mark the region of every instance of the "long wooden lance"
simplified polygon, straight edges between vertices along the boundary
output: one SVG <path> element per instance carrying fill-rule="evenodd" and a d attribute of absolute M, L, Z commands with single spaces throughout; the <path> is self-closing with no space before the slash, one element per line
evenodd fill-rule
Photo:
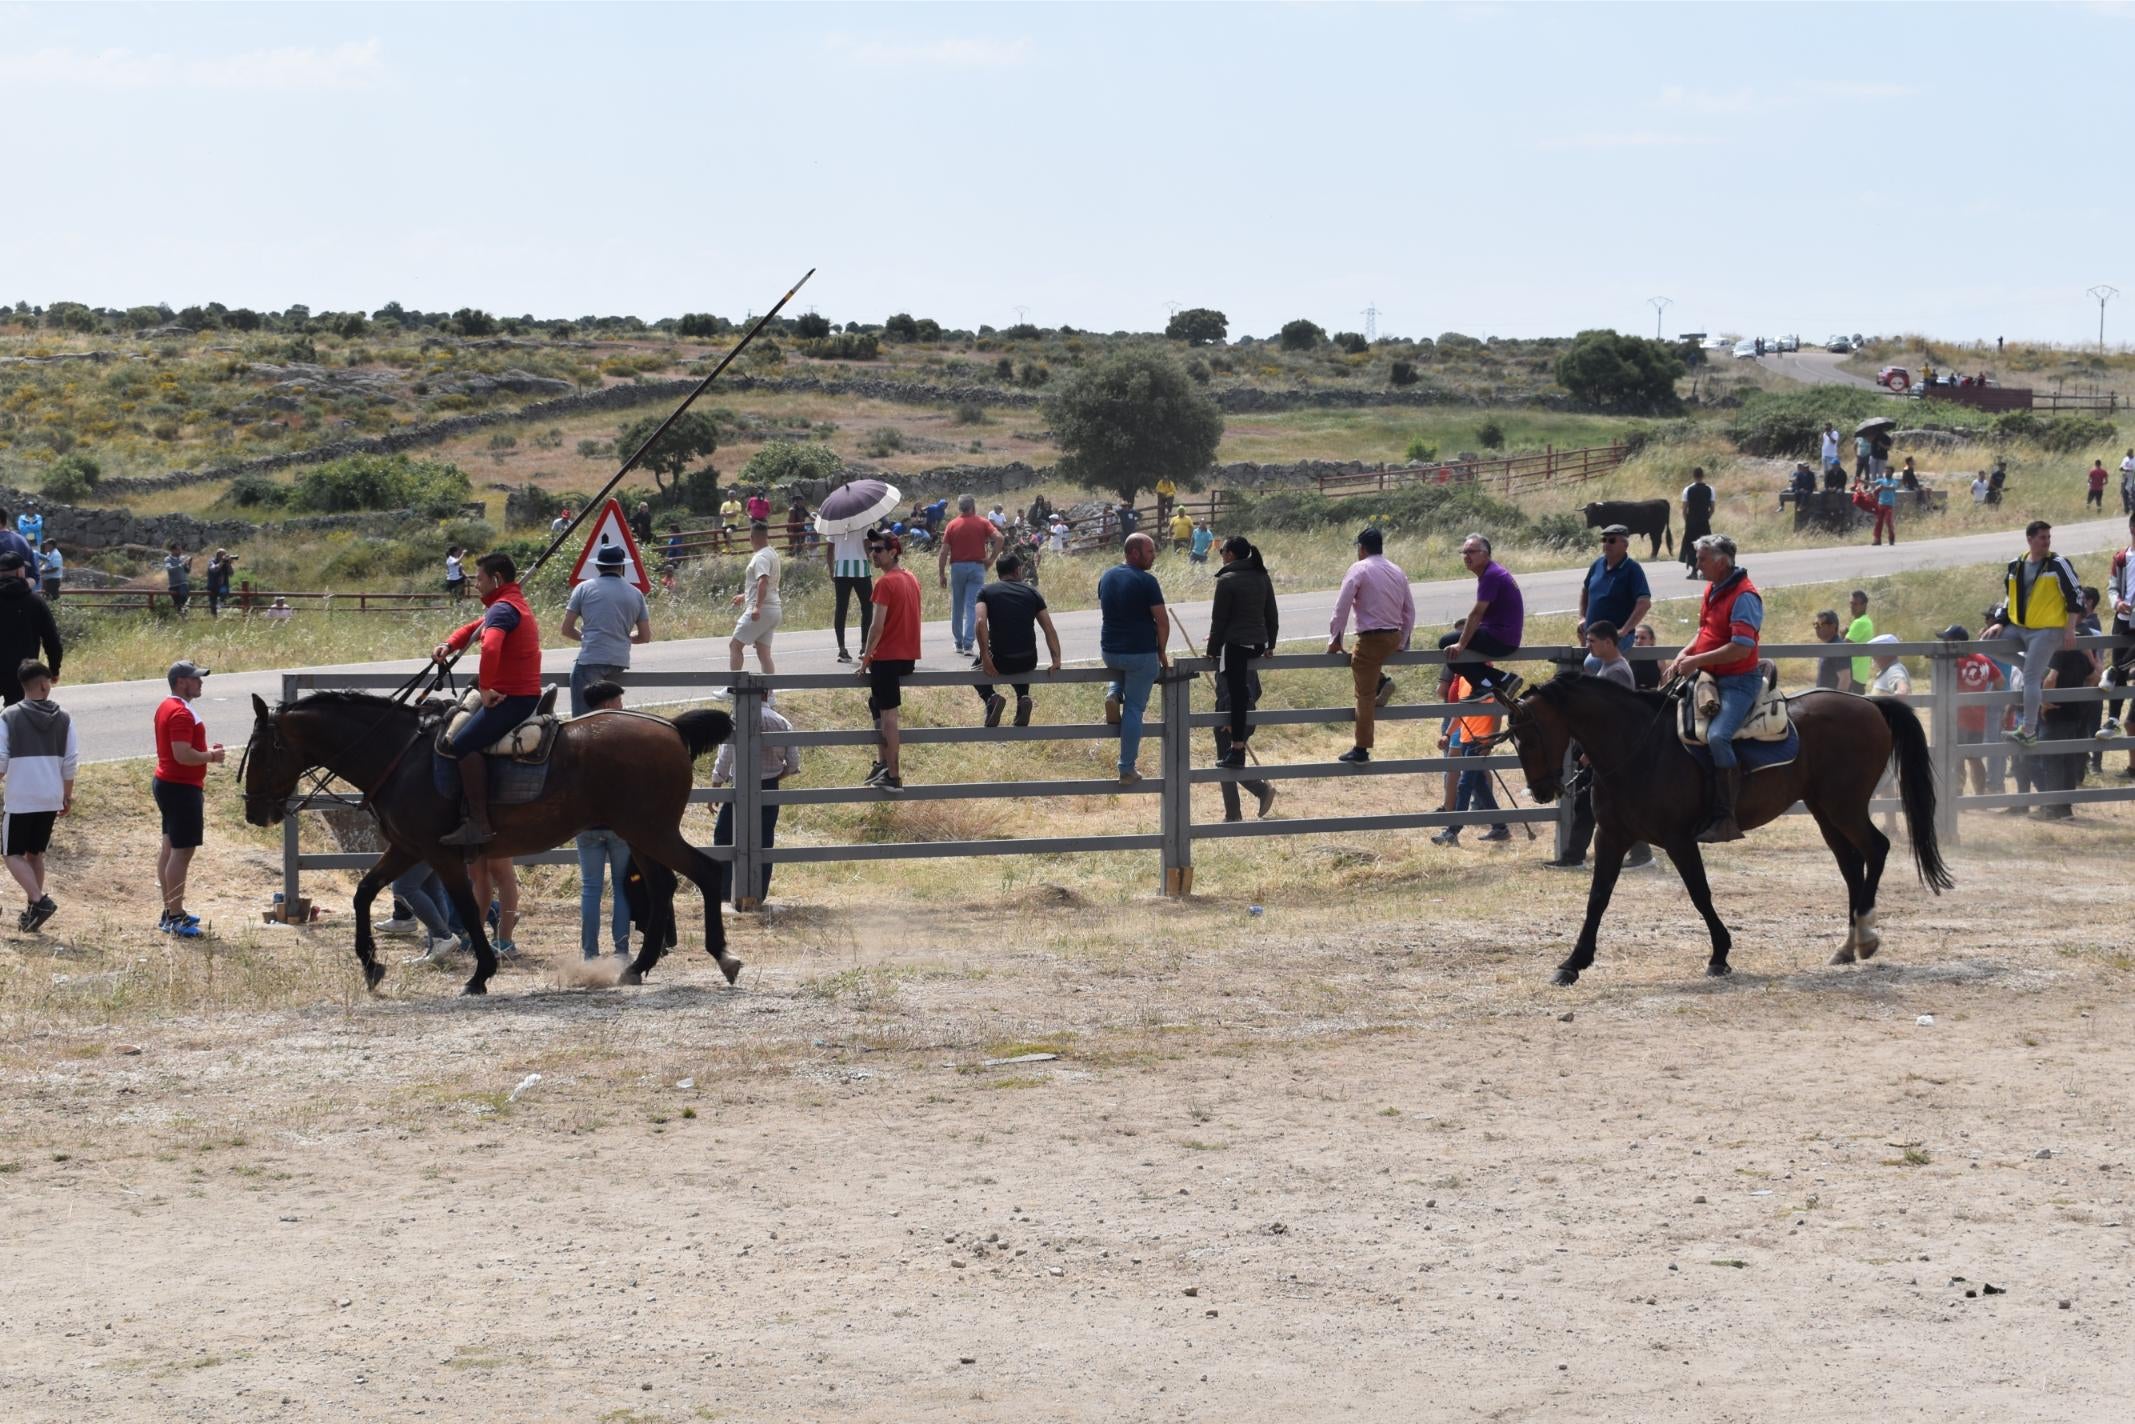
<path fill-rule="evenodd" d="M 549 545 L 520 575 L 521 585 L 528 583 L 595 510 L 601 507 L 612 490 L 643 461 L 649 452 L 810 279 L 816 269 L 810 268 L 779 300 L 770 307 L 653 432 L 640 443 L 598 493 L 585 503 L 565 529 L 557 533 Z M 431 671 L 428 665 L 418 671 L 392 696 L 394 701 L 404 701 Z M 440 666 L 439 679 L 465 654 L 463 648 Z"/>

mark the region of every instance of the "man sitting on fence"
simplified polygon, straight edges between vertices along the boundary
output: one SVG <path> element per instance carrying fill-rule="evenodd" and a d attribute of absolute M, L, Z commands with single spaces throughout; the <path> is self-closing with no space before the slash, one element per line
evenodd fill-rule
<path fill-rule="evenodd" d="M 2055 653 L 2072 647 L 2081 613 L 2082 597 L 2079 581 L 2067 559 L 2051 550 L 2052 525 L 2046 520 L 2034 520 L 2026 527 L 2027 553 L 2006 565 L 2003 600 L 1981 636 L 1985 641 L 2010 636 L 2023 644 L 2024 694 L 2020 724 L 2007 736 L 2022 745 L 2037 741 L 2047 668 Z"/>
<path fill-rule="evenodd" d="M 541 654 L 538 625 L 516 580 L 516 567 L 509 555 L 494 551 L 477 560 L 476 589 L 485 607 L 483 617 L 458 629 L 433 650 L 433 659 L 443 665 L 478 636 L 482 642 L 478 675 L 481 705 L 447 746 L 444 753 L 457 761 L 466 811 L 462 825 L 439 839 L 441 844 L 471 848 L 485 844 L 495 836 L 488 818 L 485 750 L 533 714 L 541 691 Z"/>
<path fill-rule="evenodd" d="M 1062 647 L 1042 594 L 1025 580 L 1026 565 L 1021 556 L 1009 552 L 996 561 L 997 581 L 981 589 L 976 604 L 975 637 L 982 668 L 989 676 L 1006 677 L 1030 673 L 1037 667 L 1037 630 L 1043 629 L 1050 654 L 1050 672 L 1058 673 L 1062 664 Z M 985 709 L 985 726 L 998 727 L 1007 702 L 992 684 L 980 684 L 975 689 Z M 1034 705 L 1028 682 L 1012 684 L 1017 698 L 1013 726 L 1029 726 Z"/>

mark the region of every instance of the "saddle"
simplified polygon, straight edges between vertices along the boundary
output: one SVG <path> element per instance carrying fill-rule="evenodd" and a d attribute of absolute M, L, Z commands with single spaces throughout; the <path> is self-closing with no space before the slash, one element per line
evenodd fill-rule
<path fill-rule="evenodd" d="M 556 745 L 560 720 L 553 713 L 559 687 L 552 685 L 543 691 L 534 713 L 527 719 L 484 750 L 485 755 L 510 759 L 523 764 L 545 764 Z M 469 690 L 441 725 L 435 745 L 442 756 L 448 742 L 472 717 L 481 704 L 479 690 Z"/>
<path fill-rule="evenodd" d="M 1763 684 L 1751 712 L 1735 735 L 1737 740 L 1762 741 L 1784 741 L 1792 729 L 1787 697 L 1777 691 L 1778 667 L 1769 660 L 1760 660 L 1756 668 Z M 1719 694 L 1716 681 L 1710 673 L 1700 673 L 1689 695 L 1681 698 L 1679 732 L 1682 742 L 1689 746 L 1704 746 L 1708 725 L 1719 710 Z"/>

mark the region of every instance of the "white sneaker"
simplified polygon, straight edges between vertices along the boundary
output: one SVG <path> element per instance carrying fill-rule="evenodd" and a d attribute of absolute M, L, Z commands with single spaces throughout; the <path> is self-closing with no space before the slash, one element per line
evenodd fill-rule
<path fill-rule="evenodd" d="M 425 950 L 420 954 L 403 959 L 403 963 L 410 966 L 425 965 L 435 967 L 444 967 L 453 955 L 466 949 L 465 941 L 455 936 L 438 937 L 425 931 Z"/>
<path fill-rule="evenodd" d="M 412 937 L 421 927 L 419 920 L 411 916 L 404 918 L 391 918 L 374 925 L 374 933 L 379 936 Z"/>
<path fill-rule="evenodd" d="M 2108 740 L 2117 738 L 2123 735 L 2123 727 L 2120 719 L 2107 717 L 2094 734 L 2095 738 L 2101 740 Z"/>

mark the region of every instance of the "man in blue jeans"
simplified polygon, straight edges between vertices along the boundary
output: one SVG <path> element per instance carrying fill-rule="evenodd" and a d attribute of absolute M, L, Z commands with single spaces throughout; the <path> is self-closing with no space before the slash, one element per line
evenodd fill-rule
<path fill-rule="evenodd" d="M 987 571 L 1004 546 L 1001 530 L 976 512 L 975 496 L 966 493 L 958 497 L 958 515 L 941 533 L 938 556 L 938 572 L 942 587 L 951 591 L 951 633 L 957 654 L 976 656 L 976 600 L 986 581 Z"/>
<path fill-rule="evenodd" d="M 798 746 L 759 743 L 759 784 L 763 791 L 777 791 L 784 778 L 800 771 L 800 752 Z M 711 784 L 716 787 L 732 784 L 735 777 L 734 743 L 730 740 L 721 744 L 713 767 Z M 759 728 L 762 734 L 792 732 L 792 723 L 773 707 L 773 695 L 767 692 L 761 700 Z M 781 806 L 766 801 L 759 806 L 760 846 L 773 849 Z M 720 805 L 715 822 L 713 844 L 725 846 L 734 845 L 734 802 L 728 801 Z M 718 866 L 720 898 L 732 902 L 732 861 L 719 861 Z M 761 866 L 755 901 L 759 910 L 767 898 L 773 867 L 768 861 Z M 749 901 L 746 892 L 739 899 Z"/>
<path fill-rule="evenodd" d="M 1720 706 L 1709 725 L 1705 739 L 1714 766 L 1707 823 L 1695 838 L 1704 844 L 1742 839 L 1736 815 L 1741 775 L 1732 741 L 1755 704 L 1761 681 L 1757 666 L 1763 609 L 1761 597 L 1745 570 L 1737 567 L 1735 541 L 1723 535 L 1705 535 L 1695 543 L 1699 574 L 1709 582 L 1703 596 L 1698 634 L 1665 671 L 1669 678 L 1711 672 L 1718 687 Z"/>
<path fill-rule="evenodd" d="M 613 902 L 611 918 L 612 945 L 618 959 L 629 959 L 628 933 L 631 922 L 625 891 L 632 852 L 625 841 L 607 828 L 595 826 L 581 831 L 575 838 L 580 874 L 581 955 L 588 962 L 600 957 L 600 909 L 605 887 Z M 588 715 L 622 707 L 623 688 L 611 681 L 598 681 L 583 689 Z"/>
<path fill-rule="evenodd" d="M 1123 563 L 1107 570 L 1098 580 L 1097 595 L 1101 610 L 1100 653 L 1103 664 L 1120 675 L 1108 686 L 1106 721 L 1120 728 L 1119 781 L 1125 787 L 1142 779 L 1136 765 L 1148 696 L 1160 670 L 1169 666 L 1167 649 L 1170 626 L 1161 585 L 1148 571 L 1156 558 L 1156 545 L 1149 535 L 1136 533 L 1124 540 Z"/>

